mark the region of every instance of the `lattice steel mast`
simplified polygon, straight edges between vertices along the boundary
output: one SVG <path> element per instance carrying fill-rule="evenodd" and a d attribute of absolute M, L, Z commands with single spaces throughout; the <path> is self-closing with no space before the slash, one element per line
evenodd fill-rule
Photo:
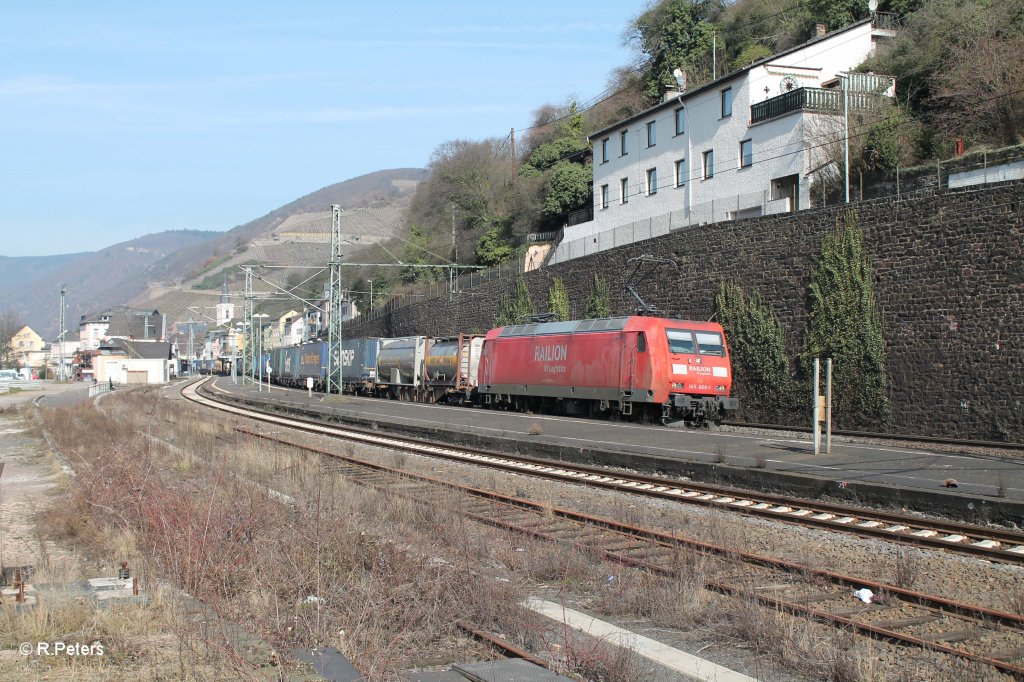
<path fill-rule="evenodd" d="M 340 393 L 342 389 L 342 367 L 341 362 L 342 344 L 343 293 L 341 271 L 342 261 L 341 206 L 335 203 L 332 207 L 332 225 L 330 254 L 328 264 L 330 275 L 328 315 L 328 345 L 326 377 L 328 395 L 335 389 Z"/>

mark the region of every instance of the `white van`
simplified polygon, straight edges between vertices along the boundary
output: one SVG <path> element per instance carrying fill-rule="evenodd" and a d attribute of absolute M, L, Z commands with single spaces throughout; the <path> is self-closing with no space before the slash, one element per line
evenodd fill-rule
<path fill-rule="evenodd" d="M 13 369 L 0 369 L 0 381 L 17 381 L 21 378 L 17 370 Z"/>

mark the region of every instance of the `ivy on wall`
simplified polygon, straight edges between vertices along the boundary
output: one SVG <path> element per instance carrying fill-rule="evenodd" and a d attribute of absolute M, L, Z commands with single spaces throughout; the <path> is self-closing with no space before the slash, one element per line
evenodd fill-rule
<path fill-rule="evenodd" d="M 715 315 L 724 328 L 729 346 L 733 376 L 734 395 L 740 398 L 741 408 L 748 417 L 768 421 L 776 420 L 781 410 L 785 409 L 793 396 L 794 386 L 790 374 L 790 364 L 785 351 L 783 328 L 773 311 L 764 303 L 758 289 L 753 289 L 748 296 L 738 283 L 721 281 L 715 299 Z"/>
<path fill-rule="evenodd" d="M 812 271 L 808 292 L 808 324 L 801 361 L 804 376 L 811 376 L 811 364 L 814 358 L 832 358 L 833 376 L 832 394 L 834 419 L 845 426 L 883 428 L 888 424 L 891 414 L 888 378 L 884 354 L 885 344 L 880 316 L 875 302 L 872 266 L 863 246 L 863 236 L 856 211 L 848 211 L 837 223 L 836 227 L 824 236 L 821 253 Z"/>
<path fill-rule="evenodd" d="M 528 317 L 535 314 L 535 308 L 528 287 L 524 278 L 520 276 L 517 280 L 515 287 L 512 292 L 502 296 L 498 314 L 493 325 L 497 327 L 523 323 Z"/>
<path fill-rule="evenodd" d="M 594 274 L 590 295 L 586 303 L 584 311 L 584 319 L 591 319 L 609 317 L 611 316 L 610 302 L 610 297 L 607 283 L 600 275 Z"/>
<path fill-rule="evenodd" d="M 554 314 L 556 321 L 566 321 L 570 319 L 570 305 L 569 296 L 563 281 L 560 277 L 555 277 L 549 289 L 548 302 L 548 312 Z"/>

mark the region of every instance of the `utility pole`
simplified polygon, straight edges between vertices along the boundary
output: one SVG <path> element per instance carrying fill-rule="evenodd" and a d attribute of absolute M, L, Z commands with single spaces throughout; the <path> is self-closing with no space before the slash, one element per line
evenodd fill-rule
<path fill-rule="evenodd" d="M 326 378 L 326 391 L 329 396 L 334 387 L 341 394 L 343 377 L 342 366 L 342 322 L 344 297 L 341 278 L 342 244 L 340 217 L 342 208 L 335 203 L 332 207 L 332 225 L 330 254 L 328 264 L 330 282 L 328 312 L 328 344 Z"/>
<path fill-rule="evenodd" d="M 449 269 L 450 276 L 449 295 L 449 303 L 453 300 L 454 292 L 458 276 L 456 265 L 458 260 L 456 234 L 455 211 L 454 201 L 450 206 L 451 210 L 451 233 L 453 253 L 453 264 Z"/>
<path fill-rule="evenodd" d="M 844 173 L 845 203 L 849 204 L 850 200 L 849 187 L 850 183 L 849 174 L 849 129 L 848 106 L 848 73 L 841 73 L 841 78 L 843 101 L 844 131 Z"/>
<path fill-rule="evenodd" d="M 57 377 L 58 381 L 64 381 L 64 346 L 65 324 L 65 297 L 67 293 L 67 289 L 63 286 L 60 291 L 60 301 L 59 324 L 60 330 L 58 339 L 59 347 L 58 366 Z"/>
<path fill-rule="evenodd" d="M 713 70 L 712 80 L 715 80 L 717 76 L 717 31 L 713 31 L 713 48 L 712 52 Z"/>
<path fill-rule="evenodd" d="M 515 130 L 513 126 L 510 133 L 511 141 L 511 154 L 512 176 L 512 181 L 515 185 L 517 173 L 517 160 L 515 146 Z"/>
<path fill-rule="evenodd" d="M 255 348 L 252 340 L 253 328 L 253 310 L 252 269 L 248 266 L 244 268 L 245 273 L 244 305 L 242 361 L 242 382 L 244 387 L 248 372 L 251 371 L 255 376 Z M 233 366 L 238 357 L 232 359 Z"/>

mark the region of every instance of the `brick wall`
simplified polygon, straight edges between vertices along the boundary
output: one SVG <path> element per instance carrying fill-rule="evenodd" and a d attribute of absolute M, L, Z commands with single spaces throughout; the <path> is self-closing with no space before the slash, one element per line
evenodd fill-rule
<path fill-rule="evenodd" d="M 1024 182 L 901 199 L 881 199 L 854 204 L 874 266 L 877 301 L 882 315 L 893 406 L 893 432 L 1024 442 Z M 719 280 L 732 279 L 759 290 L 781 320 L 792 355 L 800 346 L 806 320 L 805 299 L 810 272 L 825 230 L 835 225 L 845 209 L 830 207 L 798 213 L 696 227 L 560 264 L 524 275 L 538 310 L 544 310 L 552 277 L 563 277 L 575 315 L 582 313 L 595 271 L 608 280 L 614 314 L 629 314 L 636 306 L 622 286 L 631 269 L 625 261 L 642 253 L 675 259 L 679 270 L 661 269 L 640 287 L 648 303 L 686 318 L 710 319 Z M 502 298 L 514 282 L 502 279 L 459 294 L 454 301 L 432 300 L 398 309 L 378 319 L 346 327 L 345 334 L 359 336 L 439 335 L 490 329 Z M 799 420 L 800 407 L 790 409 L 791 419 Z"/>

